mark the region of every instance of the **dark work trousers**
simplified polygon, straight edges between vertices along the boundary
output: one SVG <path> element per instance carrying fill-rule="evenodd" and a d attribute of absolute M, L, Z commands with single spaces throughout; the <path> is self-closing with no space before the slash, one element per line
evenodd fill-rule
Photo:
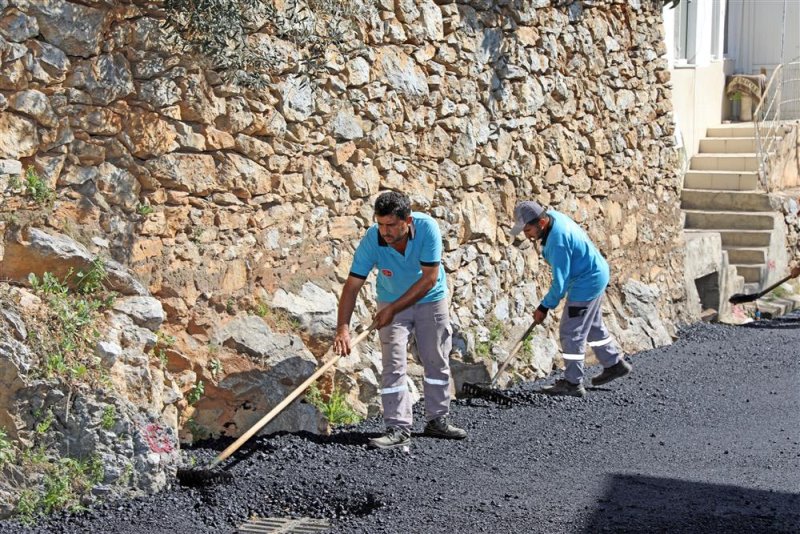
<path fill-rule="evenodd" d="M 560 323 L 560 339 L 563 357 L 565 364 L 565 378 L 569 383 L 577 384 L 583 382 L 584 372 L 585 347 L 587 342 L 605 369 L 619 362 L 622 356 L 620 349 L 613 337 L 609 333 L 602 320 L 601 306 L 603 294 L 591 301 L 575 301 L 567 300 Z"/>
<path fill-rule="evenodd" d="M 447 298 L 436 302 L 418 303 L 396 314 L 392 323 L 379 330 L 383 363 L 381 395 L 384 421 L 387 427 L 392 426 L 410 430 L 412 426 L 412 398 L 408 387 L 407 364 L 409 338 L 413 330 L 420 359 L 424 369 L 424 392 L 426 419 L 430 420 L 449 413 L 450 395 L 450 380 L 449 355 L 452 345 L 452 330 L 449 319 Z M 378 303 L 378 308 L 382 309 L 387 303 Z"/>

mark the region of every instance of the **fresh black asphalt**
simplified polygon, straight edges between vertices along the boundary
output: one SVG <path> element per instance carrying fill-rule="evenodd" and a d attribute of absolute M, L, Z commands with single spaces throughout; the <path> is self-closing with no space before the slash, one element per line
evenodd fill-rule
<path fill-rule="evenodd" d="M 465 441 L 442 441 L 414 435 L 409 452 L 368 450 L 365 442 L 381 428 L 375 419 L 329 436 L 283 435 L 253 439 L 227 468 L 234 480 L 195 490 L 176 485 L 157 495 L 101 505 L 80 514 L 56 516 L 25 528 L 10 522 L 0 523 L 0 532 L 62 532 L 203 534 L 232 532 L 252 516 L 327 518 L 336 533 L 433 533 L 758 532 L 800 533 L 800 314 L 746 326 L 696 325 L 683 330 L 674 345 L 632 355 L 632 375 L 598 388 L 590 388 L 586 399 L 546 397 L 533 392 L 548 381 L 526 384 L 510 392 L 516 402 L 510 409 L 479 400 L 459 400 L 452 405 L 452 420 L 470 432 Z M 226 443 L 194 451 L 201 464 L 215 455 Z M 422 430 L 421 413 L 417 412 L 416 431 Z"/>

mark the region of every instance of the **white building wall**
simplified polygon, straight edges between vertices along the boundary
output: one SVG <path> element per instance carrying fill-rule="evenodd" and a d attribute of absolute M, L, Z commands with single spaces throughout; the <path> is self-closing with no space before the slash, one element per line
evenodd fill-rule
<path fill-rule="evenodd" d="M 800 59 L 800 0 L 728 0 L 729 17 L 728 22 L 728 56 L 734 60 L 735 73 L 758 74 L 763 67 L 769 75 L 778 64 Z"/>
<path fill-rule="evenodd" d="M 782 83 L 776 80 L 771 87 L 770 94 L 777 86 L 781 87 L 781 119 L 800 119 L 800 0 L 728 0 L 730 12 L 728 34 L 728 54 L 734 61 L 736 73 L 749 74 L 757 74 L 763 70 L 769 80 L 778 64 L 783 64 Z"/>
<path fill-rule="evenodd" d="M 697 153 L 700 140 L 705 137 L 707 128 L 721 124 L 723 112 L 725 77 L 729 70 L 721 57 L 724 38 L 725 0 L 682 0 L 677 8 L 665 8 L 663 12 L 667 47 L 667 56 L 672 73 L 674 115 L 687 160 Z M 685 58 L 676 57 L 680 47 L 676 40 L 684 38 L 684 46 L 688 40 L 688 49 L 684 51 Z"/>

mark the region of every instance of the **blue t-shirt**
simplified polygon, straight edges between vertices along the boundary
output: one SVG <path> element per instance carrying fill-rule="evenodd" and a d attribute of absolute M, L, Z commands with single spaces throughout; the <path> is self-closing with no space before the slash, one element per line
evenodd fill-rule
<path fill-rule="evenodd" d="M 442 256 L 442 236 L 437 224 L 429 215 L 411 212 L 412 221 L 405 254 L 401 254 L 381 238 L 377 223 L 371 226 L 355 251 L 350 274 L 365 280 L 373 268 L 377 266 L 377 298 L 379 302 L 393 302 L 401 297 L 415 283 L 422 277 L 422 266 L 439 266 L 439 273 L 436 283 L 418 302 L 435 302 L 446 298 L 447 294 L 446 276 L 441 262 Z"/>
<path fill-rule="evenodd" d="M 562 213 L 548 209 L 547 214 L 551 217 L 552 225 L 544 244 L 542 254 L 552 271 L 552 283 L 548 292 L 540 303 L 549 309 L 555 308 L 567 292 L 570 301 L 589 301 L 601 296 L 609 281 L 609 265 L 586 234 L 572 219 Z"/>

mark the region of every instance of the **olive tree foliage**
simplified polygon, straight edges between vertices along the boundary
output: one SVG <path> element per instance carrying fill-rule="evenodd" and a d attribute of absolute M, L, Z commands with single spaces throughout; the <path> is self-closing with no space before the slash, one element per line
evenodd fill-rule
<path fill-rule="evenodd" d="M 224 80 L 249 88 L 260 88 L 265 86 L 273 76 L 291 74 L 313 83 L 324 66 L 326 49 L 332 45 L 345 57 L 353 56 L 364 44 L 359 28 L 370 20 L 376 12 L 371 0 L 164 0 L 164 24 L 168 30 L 170 40 L 184 52 L 195 53 L 211 68 L 220 73 Z M 289 53 L 292 47 L 297 53 Z"/>

